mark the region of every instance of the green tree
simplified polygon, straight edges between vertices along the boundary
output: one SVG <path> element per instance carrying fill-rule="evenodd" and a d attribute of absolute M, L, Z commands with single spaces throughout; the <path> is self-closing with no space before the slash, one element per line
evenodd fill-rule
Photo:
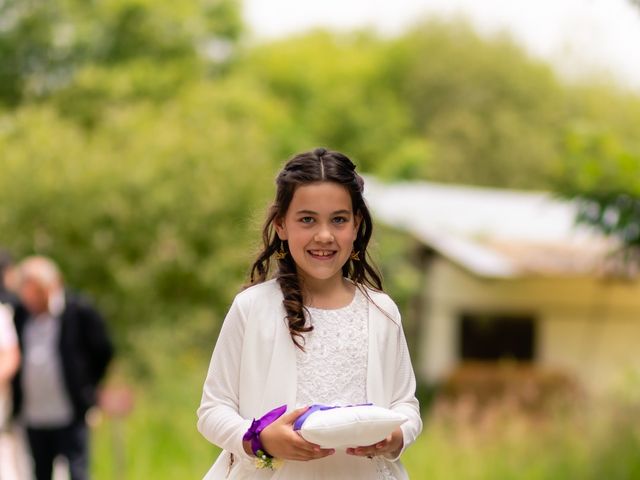
<path fill-rule="evenodd" d="M 211 329 L 218 323 L 210 315 L 220 314 L 244 277 L 255 247 L 251 239 L 256 237 L 251 217 L 262 213 L 273 186 L 273 150 L 279 136 L 276 127 L 287 123 L 276 107 L 251 85 L 221 82 L 217 90 L 204 83 L 192 87 L 171 102 L 158 106 L 143 104 L 107 109 L 103 126 L 88 136 L 82 126 L 61 116 L 55 108 L 33 105 L 3 119 L 0 148 L 3 153 L 0 181 L 0 243 L 20 255 L 37 252 L 59 260 L 70 284 L 79 287 L 96 297 L 121 334 L 148 323 L 176 321 L 181 314 L 194 319 L 206 317 Z"/>
<path fill-rule="evenodd" d="M 394 178 L 422 175 L 429 157 L 429 140 L 414 134 L 406 106 L 380 80 L 382 63 L 387 52 L 386 42 L 366 30 L 342 34 L 317 30 L 280 41 L 253 46 L 239 60 L 234 73 L 249 77 L 263 85 L 268 93 L 283 103 L 295 129 L 289 132 L 290 143 L 285 150 L 290 152 L 298 150 L 300 145 L 325 145 L 344 151 L 353 157 L 361 170 L 379 173 L 387 177 Z"/>
<path fill-rule="evenodd" d="M 557 180 L 556 190 L 562 195 L 575 200 L 579 207 L 577 221 L 590 225 L 608 235 L 612 235 L 618 238 L 624 247 L 621 253 L 621 273 L 633 271 L 640 258 L 640 145 L 625 145 L 614 132 L 583 127 L 570 129 L 566 134 L 565 150 Z"/>
<path fill-rule="evenodd" d="M 380 78 L 406 107 L 415 133 L 429 140 L 433 150 L 426 176 L 433 180 L 521 188 L 539 188 L 545 184 L 551 161 L 555 155 L 557 139 L 554 130 L 562 123 L 564 96 L 562 86 L 548 65 L 530 58 L 507 36 L 482 37 L 463 21 L 447 22 L 428 20 L 390 43 Z"/>
<path fill-rule="evenodd" d="M 6 0 L 0 3 L 0 17 L 3 23 L 0 34 L 0 105 L 14 107 L 28 99 L 40 99 L 73 83 L 76 72 L 90 65 L 115 66 L 138 60 L 155 63 L 152 70 L 159 71 L 170 62 L 178 60 L 182 63 L 221 60 L 214 52 L 230 48 L 237 42 L 242 31 L 239 3 L 235 0 L 189 0 L 177 3 L 164 0 L 152 2 L 144 0 L 103 0 L 95 2 L 76 0 Z M 145 80 L 152 80 L 149 74 Z"/>
<path fill-rule="evenodd" d="M 620 273 L 626 274 L 636 267 L 639 261 L 640 233 L 640 146 L 637 127 L 640 123 L 640 97 L 632 92 L 612 88 L 610 84 L 595 84 L 573 87 L 570 92 L 573 108 L 571 119 L 560 131 L 562 135 L 561 149 L 552 178 L 552 188 L 562 196 L 574 199 L 579 207 L 577 221 L 590 225 L 606 234 L 616 236 L 624 247 L 619 253 Z"/>

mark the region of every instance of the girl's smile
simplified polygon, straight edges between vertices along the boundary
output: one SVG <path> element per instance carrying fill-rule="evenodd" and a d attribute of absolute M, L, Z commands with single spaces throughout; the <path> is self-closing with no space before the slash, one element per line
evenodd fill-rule
<path fill-rule="evenodd" d="M 308 250 L 308 253 L 315 259 L 322 261 L 326 261 L 334 258 L 335 255 L 337 251 L 331 250 Z"/>

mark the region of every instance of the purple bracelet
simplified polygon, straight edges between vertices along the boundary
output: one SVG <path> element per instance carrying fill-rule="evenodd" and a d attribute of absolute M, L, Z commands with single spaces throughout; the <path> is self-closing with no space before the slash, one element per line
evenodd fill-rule
<path fill-rule="evenodd" d="M 250 441 L 251 449 L 255 456 L 260 458 L 262 456 L 258 452 L 262 452 L 268 459 L 273 457 L 265 451 L 260 440 L 260 434 L 262 430 L 283 415 L 287 408 L 286 404 L 285 404 L 270 411 L 259 419 L 254 419 L 250 427 L 244 435 L 243 437 L 243 441 Z"/>

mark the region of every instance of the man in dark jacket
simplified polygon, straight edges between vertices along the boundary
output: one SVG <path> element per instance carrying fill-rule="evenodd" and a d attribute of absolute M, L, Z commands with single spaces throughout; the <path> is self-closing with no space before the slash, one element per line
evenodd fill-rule
<path fill-rule="evenodd" d="M 24 319 L 15 322 L 23 359 L 19 370 L 13 381 L 14 413 L 25 425 L 34 463 L 37 480 L 51 480 L 53 462 L 56 456 L 61 455 L 68 459 L 71 480 L 86 480 L 89 472 L 88 429 L 84 415 L 96 402 L 97 386 L 103 378 L 113 354 L 113 347 L 108 335 L 105 323 L 100 314 L 82 298 L 65 291 L 59 271 L 54 262 L 44 257 L 29 257 L 19 264 L 18 271 L 18 288 L 21 301 L 28 313 Z"/>

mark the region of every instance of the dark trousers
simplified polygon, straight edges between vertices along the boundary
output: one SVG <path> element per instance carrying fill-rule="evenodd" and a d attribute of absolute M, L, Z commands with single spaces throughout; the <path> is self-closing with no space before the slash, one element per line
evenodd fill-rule
<path fill-rule="evenodd" d="M 87 480 L 89 476 L 88 426 L 83 422 L 76 422 L 66 427 L 54 428 L 35 428 L 27 427 L 27 434 L 35 468 L 35 475 L 37 480 L 51 480 L 54 459 L 58 456 L 64 456 L 68 461 L 71 480 Z"/>

